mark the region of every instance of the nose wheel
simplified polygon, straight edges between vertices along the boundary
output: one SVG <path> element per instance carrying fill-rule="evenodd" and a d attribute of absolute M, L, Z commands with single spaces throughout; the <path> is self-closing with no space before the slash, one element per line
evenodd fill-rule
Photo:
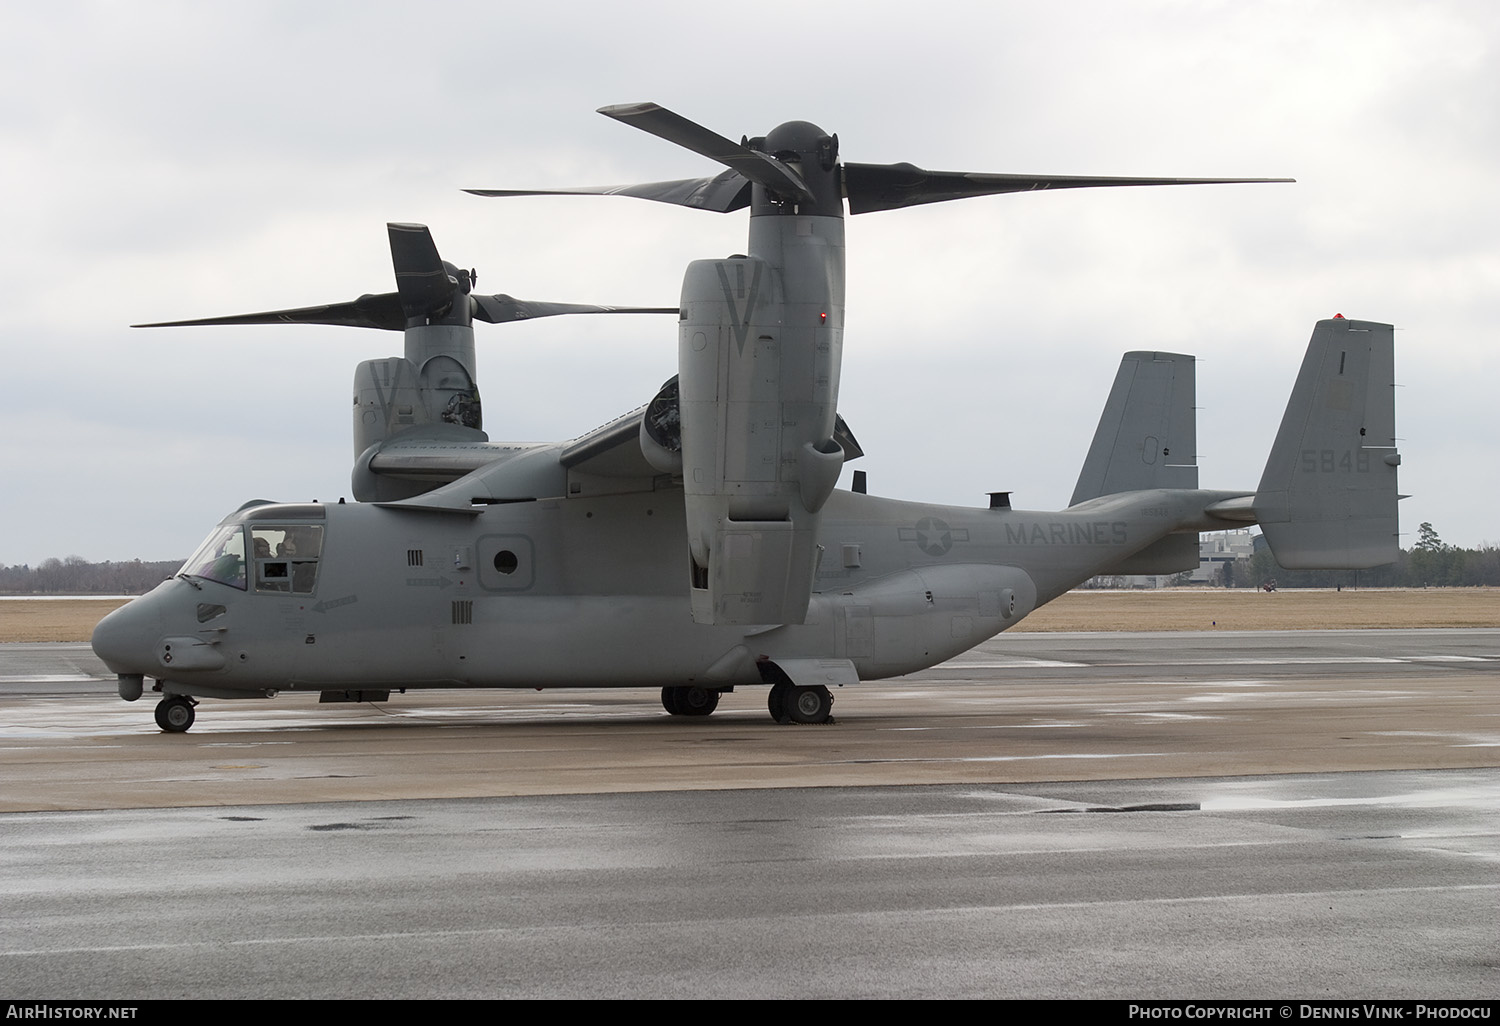
<path fill-rule="evenodd" d="M 173 695 L 163 698 L 155 707 L 155 719 L 162 731 L 175 733 L 187 731 L 193 724 L 195 719 L 194 701 L 186 696 Z"/>

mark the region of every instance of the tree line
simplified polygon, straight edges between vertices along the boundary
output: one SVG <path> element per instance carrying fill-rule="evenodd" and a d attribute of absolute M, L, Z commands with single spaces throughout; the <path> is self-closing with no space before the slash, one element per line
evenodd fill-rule
<path fill-rule="evenodd" d="M 1226 587 L 1259 588 L 1272 581 L 1277 588 L 1335 587 L 1449 587 L 1500 586 L 1500 547 L 1486 543 L 1477 548 L 1464 549 L 1444 543 L 1431 523 L 1425 522 L 1418 527 L 1418 541 L 1409 549 L 1399 551 L 1397 561 L 1384 566 L 1358 571 L 1289 570 L 1278 565 L 1267 547 L 1250 557 L 1225 564 L 1216 575 L 1215 584 Z"/>
<path fill-rule="evenodd" d="M 63 559 L 50 558 L 35 567 L 23 564 L 11 566 L 0 565 L 0 594 L 21 595 L 129 595 L 142 594 L 173 575 L 183 563 L 184 559 L 149 562 L 140 561 L 91 563 L 78 556 L 69 556 Z"/>

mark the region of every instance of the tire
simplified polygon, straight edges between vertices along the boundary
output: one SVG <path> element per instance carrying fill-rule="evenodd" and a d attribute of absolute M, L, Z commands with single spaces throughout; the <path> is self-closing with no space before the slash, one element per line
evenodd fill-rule
<path fill-rule="evenodd" d="M 792 689 L 790 684 L 779 682 L 772 685 L 768 698 L 768 710 L 773 720 L 779 724 L 788 722 L 786 708 L 787 693 Z"/>
<path fill-rule="evenodd" d="M 794 686 L 789 689 L 784 701 L 784 712 L 794 722 L 808 724 L 819 724 L 828 722 L 831 718 L 832 695 L 825 686 Z"/>
<path fill-rule="evenodd" d="M 719 691 L 696 686 L 677 686 L 662 688 L 662 705 L 670 714 L 678 716 L 707 716 L 716 709 L 720 696 Z"/>
<path fill-rule="evenodd" d="M 191 700 L 182 696 L 169 696 L 157 704 L 155 711 L 155 718 L 158 725 L 163 731 L 173 733 L 186 732 L 195 722 L 195 710 Z"/>
<path fill-rule="evenodd" d="M 693 716 L 707 716 L 714 712 L 720 700 L 720 692 L 697 686 L 678 688 L 678 693 L 676 701 L 679 712 L 684 715 Z"/>

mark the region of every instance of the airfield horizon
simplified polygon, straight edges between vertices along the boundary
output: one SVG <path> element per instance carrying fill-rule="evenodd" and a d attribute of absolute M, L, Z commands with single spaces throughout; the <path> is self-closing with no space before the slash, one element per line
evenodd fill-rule
<path fill-rule="evenodd" d="M 1459 628 L 1500 626 L 1500 588 L 1291 589 L 1268 593 L 1250 589 L 1184 588 L 1121 591 L 1088 589 L 1074 590 L 1034 612 L 1008 633 L 1054 632 L 1318 630 L 1337 629 Z M 24 597 L 5 600 L 0 607 L 0 643 L 87 642 L 97 622 L 129 598 L 58 598 Z"/>

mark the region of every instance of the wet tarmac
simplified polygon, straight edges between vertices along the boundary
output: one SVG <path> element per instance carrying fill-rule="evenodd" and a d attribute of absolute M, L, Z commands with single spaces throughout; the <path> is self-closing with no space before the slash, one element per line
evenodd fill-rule
<path fill-rule="evenodd" d="M 1005 637 L 915 678 L 842 689 L 833 726 L 789 728 L 770 723 L 761 688 L 736 693 L 707 721 L 670 719 L 647 692 L 410 693 L 382 706 L 321 706 L 300 695 L 264 702 L 205 702 L 189 735 L 158 734 L 147 702 L 122 704 L 79 646 L 0 646 L 0 843 L 0 993 L 29 997 L 1024 997 L 1493 998 L 1500 978 L 1500 631 L 1386 631 L 1295 634 L 1061 635 Z"/>

